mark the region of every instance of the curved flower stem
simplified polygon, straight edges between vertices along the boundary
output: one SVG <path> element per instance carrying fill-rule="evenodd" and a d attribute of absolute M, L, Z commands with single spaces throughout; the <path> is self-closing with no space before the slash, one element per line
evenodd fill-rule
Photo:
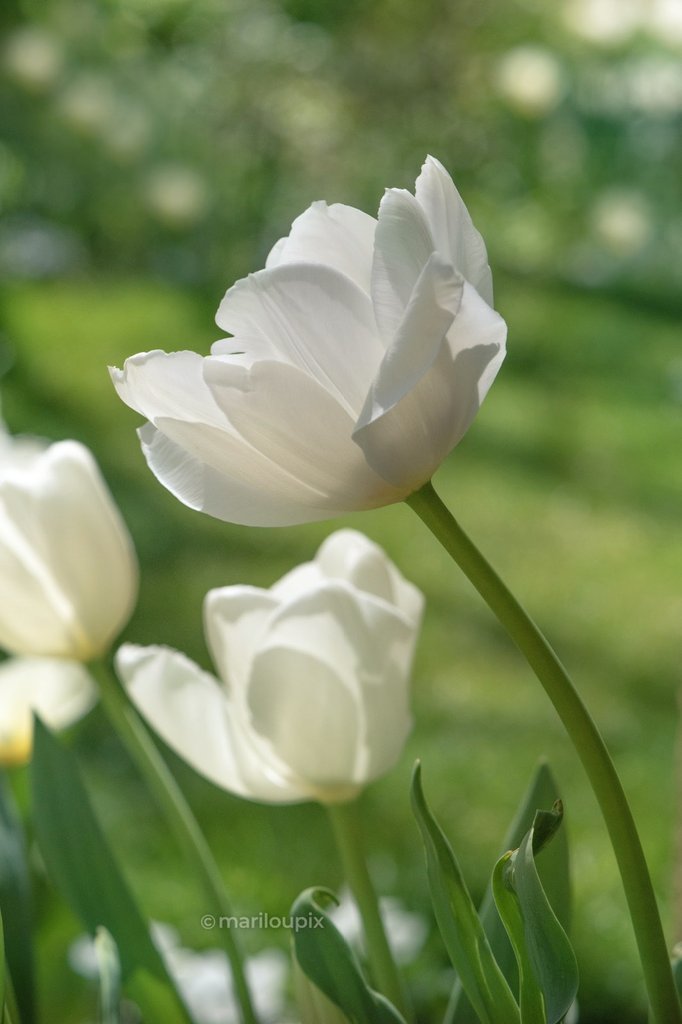
<path fill-rule="evenodd" d="M 380 914 L 377 896 L 372 883 L 362 848 L 360 824 L 357 801 L 326 805 L 346 879 L 356 901 L 361 916 L 367 947 L 367 952 L 374 983 L 380 991 L 403 1015 L 407 1017 L 407 1000 L 405 991 L 390 949 Z"/>
<path fill-rule="evenodd" d="M 233 916 L 217 865 L 204 836 L 179 786 L 109 666 L 100 662 L 89 665 L 99 684 L 99 693 L 102 704 L 113 726 L 154 797 L 188 864 L 192 866 L 208 901 L 212 916 L 218 919 Z M 243 1024 L 258 1024 L 245 975 L 241 954 L 231 928 L 220 928 L 223 947 L 231 967 L 235 996 L 240 1007 Z"/>
<path fill-rule="evenodd" d="M 680 1024 L 682 1016 L 652 883 L 634 820 L 617 773 L 601 735 L 566 671 L 546 639 L 452 516 L 429 482 L 406 500 L 463 571 L 498 618 L 535 673 L 553 704 L 582 762 L 600 806 L 611 840 L 623 883 L 641 959 L 653 1024 Z"/>

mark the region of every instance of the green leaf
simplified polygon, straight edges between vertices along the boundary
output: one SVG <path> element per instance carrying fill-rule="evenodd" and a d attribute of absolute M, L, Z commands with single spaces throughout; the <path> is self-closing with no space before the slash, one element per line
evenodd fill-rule
<path fill-rule="evenodd" d="M 5 953 L 4 930 L 2 915 L 0 912 L 0 1013 L 3 1013 L 5 1002 Z"/>
<path fill-rule="evenodd" d="M 338 1006 L 331 1002 L 303 971 L 294 953 L 292 957 L 293 965 L 293 980 L 296 1006 L 301 1024 L 347 1024 L 348 1019 Z"/>
<path fill-rule="evenodd" d="M 35 1000 L 30 880 L 23 828 L 6 775 L 0 773 L 0 907 L 3 913 L 5 932 L 5 944 L 8 968 L 13 984 L 16 1001 L 21 1015 L 22 1024 L 32 1024 L 35 1020 Z"/>
<path fill-rule="evenodd" d="M 568 843 L 564 827 L 556 835 L 551 844 L 544 849 L 537 865 L 544 890 L 564 929 L 568 931 L 570 923 L 571 899 Z M 558 795 L 558 787 L 548 764 L 542 760 L 538 765 L 500 847 L 500 854 L 519 847 L 525 834 L 532 827 L 536 811 L 540 807 L 553 805 Z M 512 990 L 518 992 L 518 971 L 516 957 L 495 905 L 492 888 L 489 884 L 479 909 L 479 913 L 494 956 Z M 455 983 L 444 1024 L 475 1024 L 477 1018 L 463 990 L 459 978 Z"/>
<path fill-rule="evenodd" d="M 383 996 L 371 989 L 365 980 L 355 956 L 349 945 L 324 911 L 324 903 L 337 902 L 332 893 L 323 888 L 309 888 L 299 896 L 292 907 L 291 914 L 294 920 L 293 939 L 295 957 L 303 972 L 324 995 L 339 1008 L 352 1024 L 404 1024 L 403 1018 Z"/>
<path fill-rule="evenodd" d="M 49 874 L 56 887 L 93 936 L 101 925 L 109 932 L 119 951 L 122 982 L 127 982 L 136 971 L 146 971 L 175 991 L 162 959 L 151 939 L 148 928 L 119 869 L 93 810 L 74 758 L 36 718 L 31 773 L 36 836 Z M 175 993 L 176 1012 L 170 1020 L 188 1020 L 187 1013 Z"/>
<path fill-rule="evenodd" d="M 522 1024 L 547 1024 L 544 1008 L 544 999 L 534 971 L 525 940 L 523 919 L 518 901 L 514 893 L 509 890 L 505 882 L 505 872 L 513 852 L 509 851 L 496 864 L 492 879 L 492 889 L 500 917 L 508 933 L 518 966 L 518 980 L 521 1018 Z"/>
<path fill-rule="evenodd" d="M 115 943 L 110 933 L 105 928 L 99 927 L 96 933 L 94 943 L 99 979 L 100 1001 L 100 1024 L 120 1024 L 120 984 L 121 978 L 119 954 Z"/>
<path fill-rule="evenodd" d="M 551 812 L 537 811 L 533 826 L 524 837 L 518 849 L 503 856 L 496 866 L 494 874 L 494 892 L 499 912 L 506 927 L 518 961 L 521 987 L 520 998 L 523 1024 L 558 1024 L 568 1011 L 576 996 L 578 985 L 578 971 L 575 956 L 565 932 L 548 902 L 535 863 L 535 857 L 559 829 L 563 815 L 561 803 L 557 802 Z M 538 1016 L 537 1006 L 540 1000 L 545 1012 Z"/>
<path fill-rule="evenodd" d="M 426 849 L 427 869 L 433 907 L 441 934 L 450 958 L 471 1004 L 482 1024 L 513 1024 L 520 1020 L 518 1007 L 509 987 L 494 958 L 481 923 L 453 852 L 446 838 L 428 808 L 421 786 L 420 767 L 418 762 L 413 775 L 412 790 L 412 804 Z"/>

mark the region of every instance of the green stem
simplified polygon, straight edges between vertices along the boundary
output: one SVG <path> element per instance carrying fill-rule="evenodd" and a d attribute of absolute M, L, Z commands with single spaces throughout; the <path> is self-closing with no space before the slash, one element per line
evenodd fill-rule
<path fill-rule="evenodd" d="M 566 671 L 546 639 L 465 533 L 428 482 L 406 500 L 463 571 L 498 618 L 537 676 L 554 706 L 582 762 L 600 806 L 611 840 L 621 876 L 638 946 L 650 1003 L 652 1024 L 681 1024 L 682 1016 L 653 887 L 635 823 L 620 781 L 603 739 Z"/>
<path fill-rule="evenodd" d="M 187 861 L 194 869 L 213 916 L 219 919 L 231 917 L 232 913 L 216 863 L 204 836 L 178 784 L 110 668 L 102 663 L 95 663 L 90 666 L 98 682 L 101 702 L 112 724 L 154 797 Z M 220 936 L 231 967 L 235 994 L 240 1007 L 243 1024 L 258 1024 L 245 975 L 241 954 L 231 928 L 220 928 Z"/>
<path fill-rule="evenodd" d="M 390 949 L 380 914 L 377 896 L 372 883 L 362 848 L 360 823 L 357 802 L 326 805 L 346 879 L 360 911 L 367 947 L 367 952 L 374 983 L 385 997 L 389 999 L 400 1012 L 407 1017 L 407 1001 L 405 991 Z"/>

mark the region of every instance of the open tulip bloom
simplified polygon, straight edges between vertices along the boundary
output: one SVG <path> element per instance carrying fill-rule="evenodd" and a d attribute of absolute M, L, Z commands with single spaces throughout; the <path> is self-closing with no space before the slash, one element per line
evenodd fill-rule
<path fill-rule="evenodd" d="M 416 183 L 415 195 L 401 189 L 387 189 L 376 219 L 352 207 L 316 202 L 294 222 L 290 235 L 274 245 L 264 269 L 236 283 L 225 295 L 215 319 L 233 337 L 216 342 L 208 358 L 189 351 L 167 354 L 158 350 L 134 356 L 111 374 L 120 397 L 150 421 L 139 431 L 144 454 L 157 479 L 184 503 L 224 520 L 249 525 L 285 525 L 328 518 L 401 500 L 425 484 L 470 425 L 504 358 L 506 326 L 492 307 L 492 286 L 485 246 L 446 170 L 429 156 Z"/>
<path fill-rule="evenodd" d="M 343 529 L 329 537 L 312 561 L 293 570 L 268 590 L 234 585 L 209 592 L 205 601 L 205 630 L 220 681 L 179 653 L 167 648 L 124 645 L 116 656 L 116 668 L 137 708 L 168 744 L 204 776 L 237 795 L 266 802 L 316 801 L 330 803 L 352 799 L 365 785 L 388 770 L 398 758 L 412 723 L 408 703 L 409 674 L 422 611 L 422 595 L 398 571 L 377 546 L 357 532 Z"/>

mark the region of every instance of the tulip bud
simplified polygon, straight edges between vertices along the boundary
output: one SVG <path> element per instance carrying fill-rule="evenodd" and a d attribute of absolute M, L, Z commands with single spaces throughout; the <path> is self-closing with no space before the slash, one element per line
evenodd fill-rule
<path fill-rule="evenodd" d="M 352 799 L 366 784 L 388 771 L 398 759 L 411 726 L 408 693 L 410 669 L 421 617 L 422 595 L 398 571 L 379 547 L 357 532 L 343 529 L 326 540 L 313 561 L 296 568 L 268 590 L 245 586 L 231 586 L 209 592 L 204 605 L 206 637 L 221 681 L 204 672 L 182 654 L 167 648 L 124 645 L 116 656 L 117 669 L 137 707 L 166 742 L 196 770 L 220 786 L 240 796 L 267 802 L 316 801 L 330 803 Z"/>
<path fill-rule="evenodd" d="M 89 450 L 75 441 L 63 441 L 38 451 L 25 445 L 0 461 L 0 646 L 12 653 L 36 656 L 50 656 L 86 661 L 104 654 L 131 614 L 137 594 L 137 565 L 130 536 Z"/>

